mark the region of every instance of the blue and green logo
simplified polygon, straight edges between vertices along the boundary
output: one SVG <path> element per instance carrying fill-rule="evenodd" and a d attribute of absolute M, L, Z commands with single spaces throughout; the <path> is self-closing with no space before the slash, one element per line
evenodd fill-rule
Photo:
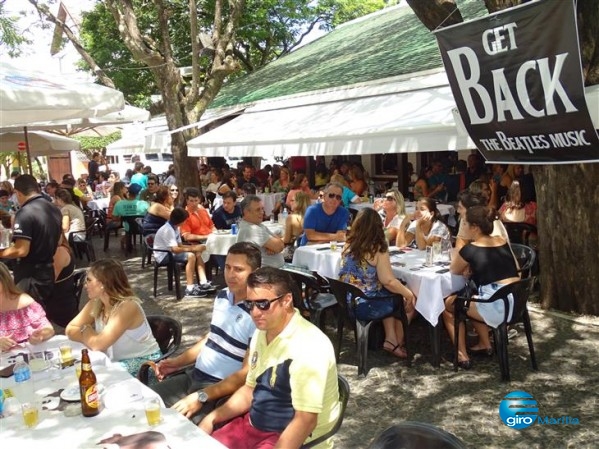
<path fill-rule="evenodd" d="M 568 416 L 562 416 L 558 418 L 546 416 L 539 416 L 539 411 L 537 402 L 530 393 L 522 391 L 514 391 L 504 397 L 499 406 L 499 414 L 505 425 L 514 429 L 523 429 L 528 427 L 535 423 L 542 425 L 558 425 L 571 424 L 576 425 L 580 424 L 579 419 Z"/>

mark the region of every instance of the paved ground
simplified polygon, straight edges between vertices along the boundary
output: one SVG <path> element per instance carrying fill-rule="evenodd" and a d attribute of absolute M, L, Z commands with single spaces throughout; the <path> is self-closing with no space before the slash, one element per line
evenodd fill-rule
<path fill-rule="evenodd" d="M 499 382 L 499 368 L 496 359 L 476 360 L 474 370 L 454 373 L 451 364 L 451 349 L 447 340 L 443 342 L 444 361 L 438 370 L 430 365 L 428 327 L 422 320 L 417 320 L 410 326 L 410 346 L 416 354 L 411 368 L 382 350 L 369 352 L 370 371 L 366 378 L 358 378 L 352 332 L 346 332 L 338 368 L 351 384 L 351 394 L 344 423 L 335 440 L 337 448 L 367 448 L 376 434 L 393 424 L 408 420 L 432 423 L 456 435 L 470 448 L 524 448 L 528 449 L 577 448 L 599 448 L 599 423 L 597 399 L 599 391 L 598 361 L 599 357 L 599 321 L 596 317 L 576 318 L 541 311 L 535 307 L 531 314 L 539 371 L 531 371 L 526 341 L 522 332 L 509 345 L 512 383 Z M 121 251 L 117 239 L 111 238 L 111 249 L 104 254 L 99 238 L 94 238 L 97 257 L 116 257 L 124 262 L 131 282 L 140 297 L 148 314 L 164 313 L 181 320 L 184 331 L 183 347 L 190 345 L 205 332 L 209 324 L 213 298 L 175 300 L 174 294 L 167 293 L 165 272 L 160 274 L 158 296 L 152 297 L 152 269 L 142 270 L 139 247 L 128 257 Z M 536 399 L 541 417 L 564 417 L 577 418 L 581 424 L 534 425 L 522 430 L 515 430 L 504 425 L 498 414 L 499 403 L 507 393 L 517 390 L 529 392 Z M 326 333 L 333 334 L 332 325 Z"/>

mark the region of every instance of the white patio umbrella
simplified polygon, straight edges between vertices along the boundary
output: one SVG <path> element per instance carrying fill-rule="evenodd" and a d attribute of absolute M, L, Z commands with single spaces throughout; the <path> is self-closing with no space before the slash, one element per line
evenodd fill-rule
<path fill-rule="evenodd" d="M 38 72 L 27 72 L 16 68 L 5 62 L 0 62 L 0 127 L 19 125 L 24 126 L 34 122 L 56 120 L 77 119 L 101 116 L 122 110 L 125 106 L 123 94 L 116 90 L 90 82 L 79 82 L 56 76 L 52 77 Z"/>
<path fill-rule="evenodd" d="M 28 123 L 55 120 L 78 119 L 101 116 L 122 110 L 125 106 L 123 94 L 116 90 L 92 83 L 65 79 L 63 75 L 51 77 L 45 74 L 20 70 L 5 62 L 0 62 L 0 127 L 13 126 L 22 126 L 26 148 L 30 163 L 28 172 L 32 173 L 31 158 L 27 127 Z"/>
<path fill-rule="evenodd" d="M 42 131 L 31 131 L 27 133 L 29 143 L 30 156 L 46 156 L 54 154 L 62 153 L 80 149 L 80 144 L 77 140 L 57 135 Z M 10 132 L 0 134 L 0 152 L 18 152 L 19 143 L 25 142 L 25 134 L 22 130 L 21 132 Z"/>

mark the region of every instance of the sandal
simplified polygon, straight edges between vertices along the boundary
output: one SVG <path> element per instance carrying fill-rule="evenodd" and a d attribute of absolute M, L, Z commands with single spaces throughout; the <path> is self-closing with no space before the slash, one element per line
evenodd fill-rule
<path fill-rule="evenodd" d="M 397 357 L 403 359 L 407 358 L 407 352 L 402 344 L 393 345 L 393 343 L 387 340 L 385 340 L 383 347 L 384 350 Z M 392 347 L 387 347 L 384 345 L 388 344 Z"/>

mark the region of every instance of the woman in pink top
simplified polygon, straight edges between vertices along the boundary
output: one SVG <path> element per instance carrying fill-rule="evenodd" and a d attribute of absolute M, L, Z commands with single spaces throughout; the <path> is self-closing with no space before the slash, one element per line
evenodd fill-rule
<path fill-rule="evenodd" d="M 289 191 L 286 198 L 286 205 L 290 207 L 292 202 L 295 197 L 296 193 L 303 192 L 309 195 L 311 199 L 315 198 L 313 193 L 310 188 L 309 183 L 309 179 L 303 174 L 301 173 L 296 175 Z"/>
<path fill-rule="evenodd" d="M 44 309 L 32 297 L 22 291 L 16 286 L 6 265 L 0 262 L 0 350 L 5 351 L 9 350 L 20 343 L 27 342 L 34 344 L 38 344 L 54 336 L 54 330 L 47 318 Z"/>

